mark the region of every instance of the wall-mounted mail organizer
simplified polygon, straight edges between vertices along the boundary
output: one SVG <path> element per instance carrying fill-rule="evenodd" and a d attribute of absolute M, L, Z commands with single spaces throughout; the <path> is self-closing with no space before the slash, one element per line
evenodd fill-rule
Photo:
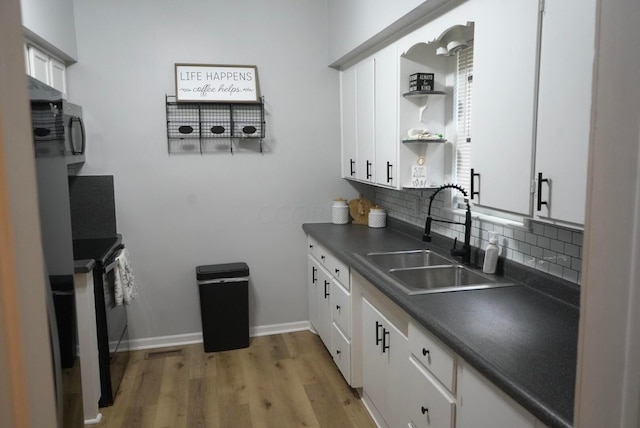
<path fill-rule="evenodd" d="M 219 152 L 221 144 L 228 145 L 228 150 L 233 154 L 233 141 L 240 143 L 252 141 L 258 142 L 262 154 L 262 142 L 265 136 L 264 96 L 257 102 L 228 103 L 214 102 L 199 103 L 195 102 L 177 102 L 175 96 L 166 95 L 166 110 L 168 149 L 169 154 L 180 153 L 210 153 Z"/>

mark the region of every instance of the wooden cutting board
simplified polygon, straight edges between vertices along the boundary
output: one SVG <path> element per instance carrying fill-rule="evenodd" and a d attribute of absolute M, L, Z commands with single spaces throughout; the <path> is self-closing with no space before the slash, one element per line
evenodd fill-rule
<path fill-rule="evenodd" d="M 349 201 L 349 210 L 352 221 L 353 224 L 357 224 L 368 225 L 368 217 L 370 209 L 375 206 L 373 202 L 364 198 L 362 194 L 360 194 L 359 198 Z"/>

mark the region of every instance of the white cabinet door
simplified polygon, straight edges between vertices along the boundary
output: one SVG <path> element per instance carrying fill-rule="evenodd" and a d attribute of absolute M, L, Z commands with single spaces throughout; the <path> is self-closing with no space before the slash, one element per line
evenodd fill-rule
<path fill-rule="evenodd" d="M 331 340 L 332 328 L 332 321 L 331 300 L 330 296 L 331 292 L 331 278 L 323 267 L 319 266 L 318 271 L 316 289 L 316 298 L 318 311 L 317 316 L 318 320 L 315 326 L 318 333 L 327 348 L 331 350 L 332 344 Z"/>
<path fill-rule="evenodd" d="M 309 320 L 313 328 L 318 331 L 319 320 L 318 311 L 318 299 L 317 297 L 318 293 L 317 289 L 319 286 L 319 281 L 318 277 L 319 273 L 319 263 L 310 255 L 308 255 L 307 291 L 308 295 L 307 297 L 308 301 Z"/>
<path fill-rule="evenodd" d="M 398 72 L 399 58 L 397 52 L 396 45 L 392 45 L 375 54 L 375 180 L 378 184 L 396 187 L 399 182 L 398 159 L 398 146 L 399 142 L 397 126 L 398 122 L 398 99 L 399 95 Z"/>
<path fill-rule="evenodd" d="M 537 45 L 539 24 L 539 0 L 516 0 L 502 3 L 474 24 L 474 58 L 472 134 L 472 166 L 481 177 L 475 179 L 475 184 L 481 194 L 474 197 L 474 202 L 480 205 L 527 215 L 531 214 L 531 199 L 532 159 L 535 105 Z"/>
<path fill-rule="evenodd" d="M 49 65 L 50 86 L 58 90 L 64 94 L 66 94 L 66 66 L 61 62 L 53 58 L 50 58 Z"/>
<path fill-rule="evenodd" d="M 341 109 L 342 143 L 342 176 L 345 178 L 356 178 L 357 159 L 356 106 L 356 100 L 357 96 L 356 89 L 356 67 L 354 66 L 341 72 Z"/>
<path fill-rule="evenodd" d="M 458 399 L 457 428 L 494 428 L 498 427 L 521 428 L 535 428 L 538 421 L 534 417 L 518 404 L 464 362 L 460 367 L 458 378 Z"/>
<path fill-rule="evenodd" d="M 586 184 L 591 106 L 595 35 L 595 0 L 546 0 L 542 28 L 536 152 L 536 180 L 540 172 L 549 181 L 541 183 L 537 188 L 542 190 L 541 194 L 536 196 L 535 216 L 583 225 L 586 200 Z M 538 198 L 547 204 L 541 204 L 538 211 Z"/>
<path fill-rule="evenodd" d="M 49 55 L 36 48 L 30 45 L 28 48 L 29 61 L 29 65 L 30 75 L 35 78 L 47 84 L 50 84 L 50 80 Z"/>
<path fill-rule="evenodd" d="M 375 172 L 374 168 L 375 164 L 374 139 L 374 105 L 375 107 L 374 95 L 375 63 L 373 58 L 369 58 L 356 65 L 356 92 L 357 96 L 356 103 L 356 123 L 357 145 L 357 154 L 356 177 L 364 181 L 375 182 Z"/>
<path fill-rule="evenodd" d="M 405 388 L 404 382 L 408 359 L 408 345 L 406 337 L 391 323 L 369 302 L 364 297 L 362 301 L 363 341 L 363 389 L 389 427 L 399 427 L 406 424 L 406 399 L 403 392 Z"/>

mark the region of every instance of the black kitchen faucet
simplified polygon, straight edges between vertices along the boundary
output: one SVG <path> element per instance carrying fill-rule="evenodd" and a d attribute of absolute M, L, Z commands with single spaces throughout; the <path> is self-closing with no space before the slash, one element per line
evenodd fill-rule
<path fill-rule="evenodd" d="M 422 240 L 426 242 L 431 242 L 431 225 L 432 221 L 451 224 L 457 224 L 464 225 L 465 229 L 464 238 L 464 246 L 460 249 L 456 248 L 457 242 L 457 237 L 455 238 L 453 247 L 450 252 L 451 255 L 455 257 L 462 257 L 463 263 L 470 264 L 471 252 L 470 242 L 471 230 L 471 214 L 467 191 L 459 185 L 451 184 L 446 184 L 439 187 L 430 197 L 428 212 L 428 215 L 426 219 L 425 229 Z M 464 201 L 466 205 L 465 223 L 456 222 L 439 218 L 433 218 L 431 215 L 431 209 L 432 203 L 436 195 L 441 191 L 448 188 L 457 189 L 465 196 Z"/>

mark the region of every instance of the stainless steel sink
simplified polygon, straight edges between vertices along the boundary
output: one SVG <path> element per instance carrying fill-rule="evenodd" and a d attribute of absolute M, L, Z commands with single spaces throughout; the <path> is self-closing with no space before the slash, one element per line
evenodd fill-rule
<path fill-rule="evenodd" d="M 421 249 L 389 252 L 374 252 L 356 256 L 364 261 L 370 266 L 387 276 L 392 284 L 402 291 L 410 295 L 493 288 L 518 285 L 497 277 L 485 275 L 480 271 L 459 264 L 430 250 Z"/>
<path fill-rule="evenodd" d="M 387 270 L 397 268 L 406 268 L 441 265 L 451 265 L 452 261 L 429 250 L 410 250 L 406 251 L 386 252 L 379 252 L 369 253 L 365 256 L 371 263 L 383 270 Z"/>
<path fill-rule="evenodd" d="M 389 273 L 391 277 L 398 281 L 401 288 L 409 294 L 416 294 L 475 289 L 498 287 L 505 284 L 496 284 L 492 280 L 461 265 L 443 265 L 426 267 L 395 269 L 390 269 Z"/>

